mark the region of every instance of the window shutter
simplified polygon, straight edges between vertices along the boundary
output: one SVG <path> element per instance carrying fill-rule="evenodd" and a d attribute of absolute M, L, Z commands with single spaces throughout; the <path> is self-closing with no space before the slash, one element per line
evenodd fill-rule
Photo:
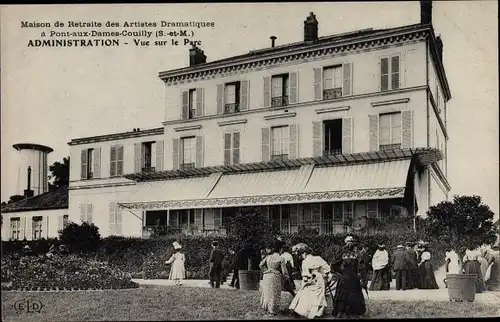
<path fill-rule="evenodd" d="M 322 68 L 314 68 L 314 99 L 317 100 L 322 100 L 323 96 L 322 89 L 322 79 L 323 77 L 322 72 Z"/>
<path fill-rule="evenodd" d="M 20 230 L 19 239 L 22 240 L 26 235 L 26 226 L 27 222 L 26 218 L 21 218 L 20 221 Z"/>
<path fill-rule="evenodd" d="M 289 126 L 289 145 L 290 143 L 289 152 L 289 159 L 297 159 L 298 157 L 299 136 L 298 135 L 298 124 L 293 124 Z"/>
<path fill-rule="evenodd" d="M 400 57 L 398 56 L 392 56 L 390 62 L 391 66 L 390 70 L 391 74 L 390 80 L 391 78 L 391 84 L 390 89 L 394 90 L 395 89 L 399 89 L 400 87 L 401 78 Z"/>
<path fill-rule="evenodd" d="M 218 209 L 215 209 L 214 212 L 214 229 L 218 229 L 221 228 L 222 224 L 222 208 Z"/>
<path fill-rule="evenodd" d="M 93 178 L 100 178 L 101 176 L 101 149 L 100 147 L 94 149 L 94 154 L 93 161 L 94 165 L 93 174 Z"/>
<path fill-rule="evenodd" d="M 232 163 L 235 164 L 239 164 L 240 162 L 240 133 L 238 132 L 234 132 L 233 134 L 233 138 L 232 142 L 233 144 L 232 148 L 233 158 Z"/>
<path fill-rule="evenodd" d="M 83 149 L 81 152 L 81 179 L 87 179 L 87 165 L 88 155 L 88 151 L 87 149 Z"/>
<path fill-rule="evenodd" d="M 80 215 L 80 220 L 81 222 L 85 222 L 86 220 L 86 206 L 85 204 L 81 204 L 79 205 Z"/>
<path fill-rule="evenodd" d="M 140 143 L 134 143 L 134 172 L 137 173 L 141 172 L 143 170 L 141 169 L 142 163 L 142 144 Z"/>
<path fill-rule="evenodd" d="M 410 110 L 408 111 L 403 111 L 402 114 L 402 148 L 412 148 L 413 146 L 412 142 L 413 144 L 412 127 L 413 127 L 412 120 L 412 111 Z"/>
<path fill-rule="evenodd" d="M 264 96 L 263 94 L 264 100 L 264 107 L 271 107 L 271 77 L 265 77 L 263 78 L 264 90 Z"/>
<path fill-rule="evenodd" d="M 203 209 L 195 209 L 195 214 L 194 223 L 198 230 L 202 230 L 203 228 Z"/>
<path fill-rule="evenodd" d="M 116 204 L 115 205 L 116 218 L 115 223 L 115 233 L 117 236 L 121 236 L 123 233 L 123 209 L 121 208 Z"/>
<path fill-rule="evenodd" d="M 172 138 L 172 147 L 173 151 L 172 155 L 173 167 L 174 170 L 179 169 L 179 149 L 180 141 L 178 138 L 174 138 L 173 140 Z"/>
<path fill-rule="evenodd" d="M 352 153 L 353 129 L 352 130 L 353 125 L 353 121 L 352 118 L 344 118 L 342 121 L 342 153 Z"/>
<path fill-rule="evenodd" d="M 117 174 L 117 147 L 111 147 L 110 150 L 110 176 L 116 176 Z"/>
<path fill-rule="evenodd" d="M 249 88 L 249 83 L 251 83 L 247 80 L 242 80 L 240 86 L 240 111 L 244 111 L 249 109 L 249 100 L 250 96 L 249 93 L 250 89 Z"/>
<path fill-rule="evenodd" d="M 262 161 L 269 161 L 270 159 L 270 128 L 266 127 L 262 129 L 261 141 L 262 157 Z"/>
<path fill-rule="evenodd" d="M 204 92 L 203 88 L 197 88 L 196 91 L 196 100 L 197 98 L 196 107 L 196 116 L 199 117 L 203 116 L 204 114 Z"/>
<path fill-rule="evenodd" d="M 224 110 L 224 85 L 222 84 L 218 84 L 217 87 L 217 114 L 223 114 Z"/>
<path fill-rule="evenodd" d="M 298 103 L 298 72 L 291 72 L 289 75 L 290 85 L 289 104 L 294 104 Z"/>
<path fill-rule="evenodd" d="M 230 165 L 231 163 L 231 133 L 225 133 L 224 136 L 224 165 Z"/>
<path fill-rule="evenodd" d="M 117 163 L 116 169 L 117 173 L 116 174 L 121 176 L 122 174 L 123 176 L 123 162 L 124 162 L 123 158 L 124 148 L 123 146 L 120 146 L 116 148 L 117 154 Z"/>
<path fill-rule="evenodd" d="M 88 204 L 87 207 L 87 220 L 90 224 L 91 223 L 93 222 L 92 213 L 92 204 Z"/>
<path fill-rule="evenodd" d="M 58 215 L 58 231 L 63 230 L 64 228 L 64 215 L 60 215 L 59 217 Z"/>
<path fill-rule="evenodd" d="M 25 235 L 26 239 L 31 240 L 33 240 L 33 218 L 31 217 L 27 217 L 26 220 L 26 230 Z"/>
<path fill-rule="evenodd" d="M 164 168 L 164 141 L 162 140 L 158 140 L 160 141 L 156 141 L 156 161 L 155 170 L 158 171 L 162 171 Z"/>
<path fill-rule="evenodd" d="M 49 237 L 49 216 L 46 216 L 45 219 L 45 238 L 48 239 Z"/>
<path fill-rule="evenodd" d="M 405 63 L 406 53 L 402 53 L 400 56 L 399 74 L 400 84 L 400 88 L 404 88 L 406 71 L 406 65 Z"/>
<path fill-rule="evenodd" d="M 109 234 L 111 235 L 115 235 L 116 233 L 115 226 L 115 207 L 116 203 L 112 202 L 110 202 L 109 205 Z"/>
<path fill-rule="evenodd" d="M 318 157 L 323 156 L 323 125 L 321 121 L 316 121 L 314 122 L 313 123 L 313 157 Z"/>
<path fill-rule="evenodd" d="M 196 136 L 196 167 L 203 167 L 203 137 L 201 136 Z"/>
<path fill-rule="evenodd" d="M 346 63 L 344 64 L 343 65 L 343 91 L 342 96 L 347 96 L 352 95 L 352 63 Z"/>
<path fill-rule="evenodd" d="M 181 118 L 184 119 L 188 119 L 189 111 L 189 91 L 186 90 L 181 92 Z"/>
<path fill-rule="evenodd" d="M 379 115 L 377 114 L 373 114 L 369 115 L 369 150 L 372 151 L 378 151 L 379 149 Z"/>

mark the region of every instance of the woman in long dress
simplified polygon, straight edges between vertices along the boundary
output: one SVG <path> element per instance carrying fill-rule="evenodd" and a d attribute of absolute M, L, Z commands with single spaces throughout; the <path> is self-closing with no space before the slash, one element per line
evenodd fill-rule
<path fill-rule="evenodd" d="M 372 259 L 373 277 L 369 289 L 373 291 L 384 290 L 390 290 L 390 275 L 391 273 L 389 267 L 389 255 L 384 245 L 380 244 L 374 255 Z"/>
<path fill-rule="evenodd" d="M 301 316 L 311 319 L 322 316 L 327 305 L 325 294 L 325 279 L 328 279 L 328 275 L 330 272 L 330 267 L 326 261 L 319 256 L 313 256 L 312 251 L 308 246 L 298 251 L 299 255 L 302 259 L 301 272 L 303 278 L 300 289 L 298 290 L 289 307 L 289 309 Z"/>
<path fill-rule="evenodd" d="M 421 256 L 421 260 L 419 264 L 420 278 L 420 289 L 440 289 L 436 281 L 434 270 L 433 266 L 430 260 L 431 259 L 431 255 L 427 246 L 423 246 Z"/>
<path fill-rule="evenodd" d="M 277 242 L 272 245 L 267 248 L 268 254 L 261 262 L 259 266 L 263 274 L 263 279 L 261 291 L 261 298 L 260 302 L 262 308 L 272 315 L 276 315 L 279 310 L 281 300 L 282 280 L 282 276 L 288 277 L 285 260 L 279 255 L 280 246 Z"/>
<path fill-rule="evenodd" d="M 476 292 L 479 293 L 484 292 L 485 288 L 483 276 L 481 269 L 481 265 L 479 261 L 481 254 L 479 251 L 474 249 L 474 247 L 470 247 L 470 248 L 466 250 L 466 253 L 463 259 L 464 265 L 463 263 L 463 268 L 464 274 L 477 274 L 476 285 Z"/>
<path fill-rule="evenodd" d="M 358 269 L 359 253 L 356 247 L 352 236 L 348 236 L 345 240 L 346 244 L 342 256 L 336 260 L 341 263 L 340 268 L 341 274 L 337 284 L 336 291 L 333 300 L 333 306 L 332 315 L 336 317 L 352 316 L 353 317 L 364 315 L 366 311 L 365 299 L 362 293 L 362 289 Z"/>
<path fill-rule="evenodd" d="M 185 256 L 180 251 L 181 245 L 176 242 L 173 243 L 174 249 L 174 254 L 165 262 L 167 265 L 172 264 L 169 275 L 169 279 L 175 281 L 175 285 L 182 285 L 182 280 L 185 279 Z"/>

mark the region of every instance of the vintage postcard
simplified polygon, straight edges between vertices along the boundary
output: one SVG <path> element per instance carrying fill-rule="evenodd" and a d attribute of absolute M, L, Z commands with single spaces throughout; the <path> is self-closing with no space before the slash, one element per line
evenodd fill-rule
<path fill-rule="evenodd" d="M 500 293 L 498 127 L 498 4 L 494 1 L 359 2 L 114 4 L 58 5 L 0 5 L 1 51 L 1 248 L 2 321 L 45 321 L 273 319 L 499 317 Z"/>

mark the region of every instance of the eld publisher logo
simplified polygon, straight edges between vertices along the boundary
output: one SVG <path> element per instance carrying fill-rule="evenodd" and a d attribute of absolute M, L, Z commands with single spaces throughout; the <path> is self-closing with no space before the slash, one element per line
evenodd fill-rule
<path fill-rule="evenodd" d="M 26 299 L 22 300 L 19 300 L 14 303 L 14 308 L 17 312 L 34 313 L 40 313 L 42 309 L 45 306 L 40 302 L 42 301 L 31 299 Z"/>

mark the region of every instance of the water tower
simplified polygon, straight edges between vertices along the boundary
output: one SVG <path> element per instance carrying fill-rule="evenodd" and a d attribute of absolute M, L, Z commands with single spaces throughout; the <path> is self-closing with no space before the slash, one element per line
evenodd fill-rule
<path fill-rule="evenodd" d="M 18 172 L 17 193 L 19 195 L 24 195 L 30 197 L 38 195 L 43 193 L 48 192 L 48 166 L 47 157 L 49 153 L 53 152 L 53 149 L 47 146 L 30 143 L 21 143 L 13 145 L 13 148 L 20 152 L 20 160 Z"/>

